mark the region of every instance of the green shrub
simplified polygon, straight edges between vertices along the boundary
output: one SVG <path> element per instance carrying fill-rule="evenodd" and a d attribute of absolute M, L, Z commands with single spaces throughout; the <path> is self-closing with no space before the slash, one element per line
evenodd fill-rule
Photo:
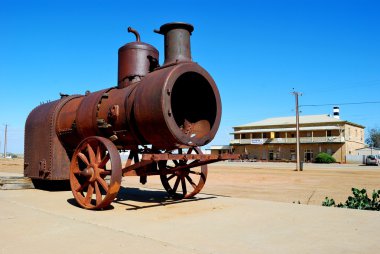
<path fill-rule="evenodd" d="M 343 208 L 347 208 L 365 210 L 373 210 L 380 211 L 380 201 L 379 203 L 380 190 L 373 190 L 372 197 L 372 199 L 368 197 L 367 192 L 365 189 L 360 190 L 355 188 L 352 188 L 352 190 L 353 196 L 349 196 L 345 203 L 344 204 L 340 203 L 336 205 L 334 199 L 329 199 L 327 196 L 325 199 L 322 203 L 322 206 L 330 206 Z"/>
<path fill-rule="evenodd" d="M 317 163 L 334 163 L 336 162 L 335 158 L 334 158 L 330 155 L 326 153 L 320 153 L 316 156 L 315 161 Z"/>

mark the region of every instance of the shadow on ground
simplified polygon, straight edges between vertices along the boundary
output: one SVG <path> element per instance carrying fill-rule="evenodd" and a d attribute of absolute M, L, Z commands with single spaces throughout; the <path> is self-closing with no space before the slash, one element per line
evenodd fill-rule
<path fill-rule="evenodd" d="M 126 210 L 135 210 L 151 208 L 170 205 L 174 205 L 189 202 L 201 201 L 211 199 L 218 198 L 215 196 L 202 197 L 200 198 L 195 197 L 188 199 L 178 199 L 170 197 L 166 191 L 158 190 L 150 190 L 135 188 L 131 188 L 121 187 L 116 198 L 113 202 L 122 205 L 127 206 Z M 66 199 L 68 203 L 79 208 L 81 208 L 76 201 L 75 198 Z M 111 210 L 115 208 L 111 205 L 103 210 Z M 141 203 L 141 205 L 135 204 L 137 203 Z"/>
<path fill-rule="evenodd" d="M 46 180 L 36 179 L 32 179 L 33 184 L 36 189 L 40 189 L 41 190 L 54 192 L 57 191 L 67 191 L 71 190 L 70 188 L 70 184 L 69 180 Z"/>
<path fill-rule="evenodd" d="M 129 188 L 121 187 L 119 191 L 118 195 L 114 202 L 123 205 L 128 206 L 127 210 L 135 210 L 144 209 L 162 206 L 172 205 L 189 202 L 201 201 L 216 198 L 216 196 L 212 196 L 199 198 L 195 197 L 188 199 L 180 199 L 172 198 L 166 191 L 158 190 L 150 190 L 135 188 Z M 142 203 L 141 205 L 137 205 L 136 203 Z"/>

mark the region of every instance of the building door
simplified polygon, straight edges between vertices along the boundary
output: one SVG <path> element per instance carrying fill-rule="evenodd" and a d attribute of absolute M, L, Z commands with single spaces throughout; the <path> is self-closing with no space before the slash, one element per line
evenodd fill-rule
<path fill-rule="evenodd" d="M 274 160 L 274 151 L 273 150 L 269 150 L 269 160 Z"/>
<path fill-rule="evenodd" d="M 290 159 L 291 161 L 295 161 L 296 159 L 296 153 L 295 149 L 290 149 Z"/>
<path fill-rule="evenodd" d="M 313 158 L 313 150 L 309 149 L 305 149 L 304 156 L 304 161 L 307 162 L 312 162 Z"/>

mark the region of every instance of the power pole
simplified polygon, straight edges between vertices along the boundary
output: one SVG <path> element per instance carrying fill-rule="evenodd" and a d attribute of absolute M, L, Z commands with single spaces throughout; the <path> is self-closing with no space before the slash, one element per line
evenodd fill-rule
<path fill-rule="evenodd" d="M 302 93 L 294 91 L 291 93 L 295 96 L 295 100 L 296 118 L 296 171 L 302 171 L 300 159 L 300 144 L 299 125 L 299 108 L 298 97 L 302 95 Z"/>
<path fill-rule="evenodd" d="M 4 145 L 4 158 L 6 158 L 6 154 L 7 140 L 7 124 L 5 124 L 5 130 Z"/>

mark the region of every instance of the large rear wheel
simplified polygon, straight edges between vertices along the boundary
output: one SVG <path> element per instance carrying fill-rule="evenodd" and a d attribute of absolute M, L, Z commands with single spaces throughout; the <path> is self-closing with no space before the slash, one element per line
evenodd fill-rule
<path fill-rule="evenodd" d="M 203 165 L 201 166 L 195 167 L 176 170 L 172 171 L 170 174 L 160 175 L 161 181 L 163 186 L 170 196 L 177 199 L 186 198 L 190 198 L 194 196 L 199 193 L 205 184 L 207 176 L 208 170 L 207 165 Z M 193 160 L 173 160 L 171 161 L 166 161 L 162 166 L 161 164 L 159 169 L 170 170 L 178 166 L 191 166 L 191 164 L 197 162 Z M 187 149 L 186 154 L 202 154 L 201 150 L 196 147 Z M 184 150 L 178 149 L 177 153 L 182 154 Z"/>

